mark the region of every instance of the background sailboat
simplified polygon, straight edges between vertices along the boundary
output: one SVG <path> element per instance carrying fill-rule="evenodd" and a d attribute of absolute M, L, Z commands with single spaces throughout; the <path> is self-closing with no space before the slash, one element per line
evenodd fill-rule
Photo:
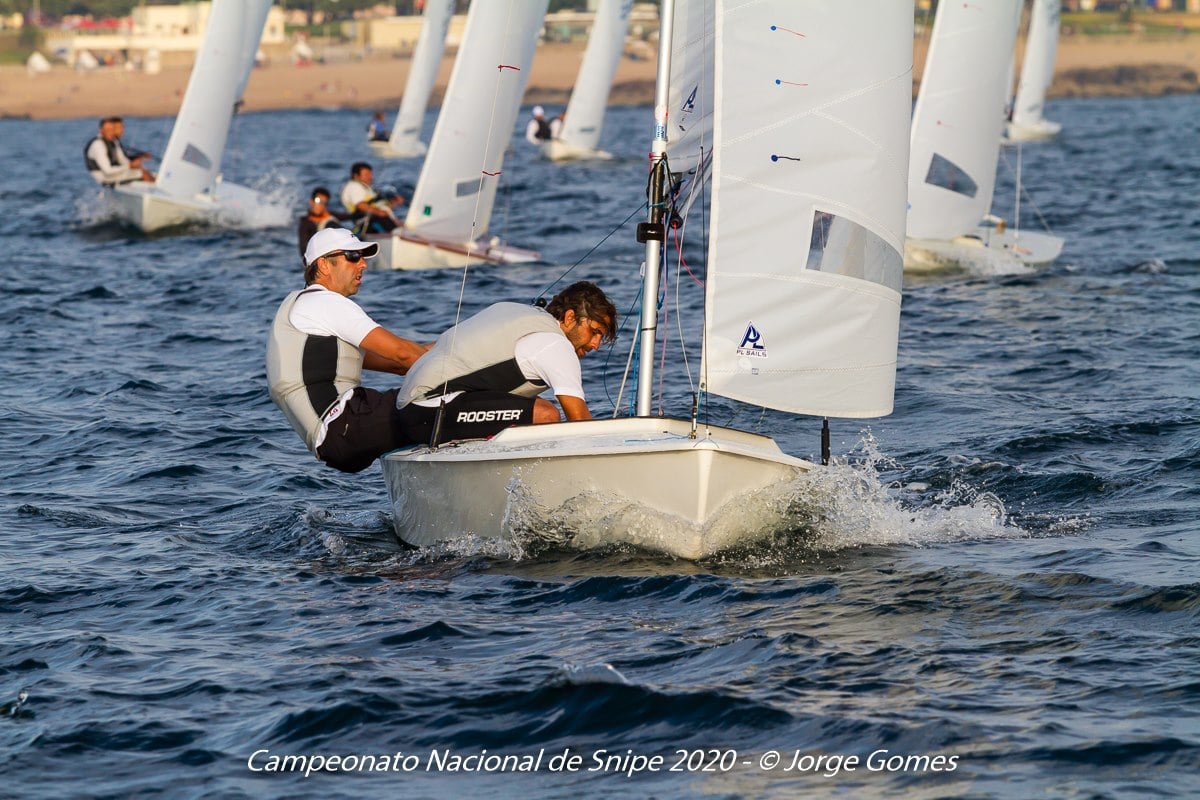
<path fill-rule="evenodd" d="M 454 0 L 426 0 L 422 25 L 411 60 L 409 74 L 396 118 L 389 139 L 384 142 L 370 142 L 370 147 L 375 154 L 385 158 L 406 158 L 424 155 L 428 148 L 419 138 L 428 102 L 435 84 L 439 67 L 445 50 L 445 43 L 454 8 Z"/>
<path fill-rule="evenodd" d="M 241 227 L 270 227 L 288 223 L 291 208 L 271 202 L 257 191 L 221 180 L 220 168 L 234 111 L 250 75 L 271 0 L 213 0 L 204 38 L 154 183 L 131 183 L 113 187 L 120 216 L 146 233 L 190 222 L 235 224 Z"/>
<path fill-rule="evenodd" d="M 487 236 L 505 151 L 510 140 L 549 0 L 492 0 L 471 3 L 463 38 L 424 163 L 403 226 L 390 234 L 368 236 L 381 245 L 377 265 L 404 270 L 456 266 L 479 262 L 518 263 L 537 260 L 539 253 L 509 246 Z"/>
<path fill-rule="evenodd" d="M 1033 0 L 1021 74 L 1014 100 L 1012 117 L 1007 126 L 1007 136 L 1010 141 L 1024 141 L 1051 138 L 1061 130 L 1061 124 L 1044 119 L 1044 100 L 1053 77 L 1060 27 L 1060 0 Z"/>
<path fill-rule="evenodd" d="M 993 273 L 1022 271 L 1032 265 L 1050 262 L 1060 253 L 1063 241 L 1047 234 L 1012 229 L 1001 223 L 980 224 L 991 209 L 1003 126 L 1008 74 L 1019 21 L 1019 0 L 993 0 L 987 3 L 943 3 L 938 7 L 912 124 L 908 223 L 905 265 L 910 270 L 963 266 Z"/>
<path fill-rule="evenodd" d="M 796 413 L 848 417 L 882 416 L 892 411 L 899 318 L 912 53 L 912 3 L 883 0 L 832 3 L 815 0 L 768 0 L 751 4 L 717 1 L 690 7 L 716 11 L 704 23 L 714 31 L 715 59 L 713 193 L 702 381 L 719 394 Z M 693 560 L 798 524 L 787 499 L 812 463 L 786 454 L 767 436 L 710 425 L 693 410 L 692 420 L 650 416 L 665 209 L 652 201 L 646 239 L 636 417 L 511 428 L 488 440 L 395 451 L 382 459 L 397 533 L 418 546 L 465 534 L 512 538 L 526 528 L 578 546 L 624 541 Z M 656 94 L 651 183 L 665 189 L 668 75 L 660 71 Z M 670 65 L 673 1 L 663 1 L 659 65 Z"/>
<path fill-rule="evenodd" d="M 542 156 L 553 161 L 612 158 L 611 154 L 597 149 L 610 90 L 623 50 L 633 0 L 602 0 L 597 10 L 580 70 L 567 107 L 562 131 L 559 137 L 542 144 Z"/>

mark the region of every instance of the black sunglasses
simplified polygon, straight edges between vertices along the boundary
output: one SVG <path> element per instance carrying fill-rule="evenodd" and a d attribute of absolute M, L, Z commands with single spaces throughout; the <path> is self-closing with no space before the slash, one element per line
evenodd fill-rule
<path fill-rule="evenodd" d="M 325 258 L 332 258 L 338 256 L 342 256 L 348 263 L 355 264 L 364 259 L 364 256 L 361 251 L 338 251 L 326 254 Z"/>

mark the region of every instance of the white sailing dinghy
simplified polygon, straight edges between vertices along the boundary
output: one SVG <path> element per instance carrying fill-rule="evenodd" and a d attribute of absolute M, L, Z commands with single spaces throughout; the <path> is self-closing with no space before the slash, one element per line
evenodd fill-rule
<path fill-rule="evenodd" d="M 364 237 L 381 245 L 375 266 L 398 269 L 461 267 L 471 263 L 523 263 L 538 260 L 538 252 L 512 247 L 487 234 L 505 153 L 510 141 L 549 0 L 490 0 L 471 4 L 461 44 L 434 131 L 403 226 L 388 234 L 372 234 Z"/>
<path fill-rule="evenodd" d="M 1061 129 L 1061 124 L 1043 118 L 1045 95 L 1052 81 L 1060 28 L 1060 0 L 1033 0 L 1022 68 L 1013 106 L 1012 117 L 1007 126 L 1008 141 L 1026 141 L 1053 138 Z"/>
<path fill-rule="evenodd" d="M 754 3 L 715 0 L 715 19 L 706 21 L 715 34 L 714 152 L 702 376 L 708 392 L 798 414 L 857 418 L 887 415 L 892 411 L 900 308 L 911 84 L 913 3 L 894 0 L 760 0 Z M 654 358 L 639 359 L 636 417 L 507 428 L 493 438 L 393 451 L 382 459 L 396 531 L 403 540 L 422 546 L 468 534 L 492 538 L 550 537 L 575 547 L 624 542 L 691 560 L 798 525 L 787 504 L 765 500 L 789 495 L 814 464 L 786 454 L 767 436 L 711 425 L 704 420 L 651 417 Z M 641 230 L 646 246 L 639 351 L 655 352 L 664 209 L 655 201 Z M 664 177 L 673 0 L 663 0 L 651 170 Z M 700 0 L 696 8 L 714 8 L 712 0 Z"/>
<path fill-rule="evenodd" d="M 454 8 L 454 0 L 426 0 L 422 25 L 410 64 L 410 69 L 401 101 L 389 139 L 381 142 L 372 141 L 368 144 L 376 155 L 386 158 L 409 158 L 424 155 L 428 148 L 419 138 L 428 102 L 435 84 L 439 67 L 445 50 L 445 43 Z"/>
<path fill-rule="evenodd" d="M 273 203 L 255 190 L 222 180 L 220 168 L 235 107 L 248 80 L 271 0 L 213 0 L 204 38 L 191 73 L 185 95 L 153 183 L 139 182 L 114 186 L 119 216 L 146 233 L 187 223 L 217 223 L 248 227 L 267 227 L 285 224 L 290 218 L 290 207 Z"/>
<path fill-rule="evenodd" d="M 913 114 L 908 195 L 909 205 L 904 267 L 913 272 L 959 266 L 995 275 L 1026 271 L 1031 266 L 1051 262 L 1061 253 L 1062 240 L 1048 234 L 1018 230 L 987 216 L 991 208 L 1003 127 L 1008 75 L 1018 24 L 1018 0 L 992 0 L 986 3 L 940 3 L 935 19 L 926 64 Z"/>
<path fill-rule="evenodd" d="M 541 153 L 544 158 L 555 161 L 611 159 L 612 155 L 598 148 L 601 131 L 609 94 L 623 50 L 633 0 L 602 0 L 597 10 L 580 70 L 568 104 L 562 130 L 558 138 L 549 140 L 542 145 Z"/>

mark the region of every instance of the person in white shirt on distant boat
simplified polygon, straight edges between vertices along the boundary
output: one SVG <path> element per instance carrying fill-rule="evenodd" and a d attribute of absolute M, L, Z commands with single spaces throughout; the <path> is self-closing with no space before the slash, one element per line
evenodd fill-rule
<path fill-rule="evenodd" d="M 356 231 L 360 233 L 371 232 L 389 232 L 399 226 L 393 209 L 405 203 L 405 198 L 397 194 L 384 197 L 373 185 L 373 170 L 370 164 L 363 162 L 356 162 L 351 166 L 350 179 L 341 189 L 340 199 L 347 213 L 357 220 Z"/>
<path fill-rule="evenodd" d="M 614 341 L 618 317 L 614 304 L 593 282 L 575 282 L 555 296 L 545 309 L 513 302 L 496 303 L 442 334 L 430 350 L 406 376 L 397 400 L 403 434 L 415 442 L 430 443 L 436 426 L 439 441 L 488 437 L 511 425 L 547 423 L 591 418 L 583 390 L 580 360 L 603 343 Z M 537 395 L 551 389 L 563 410 Z M 443 403 L 442 421 L 437 427 L 437 415 Z"/>
<path fill-rule="evenodd" d="M 131 154 L 126 151 L 120 140 L 124 130 L 123 120 L 118 117 L 106 117 L 99 121 L 98 134 L 89 141 L 84 150 L 85 165 L 93 179 L 102 185 L 108 186 L 141 181 L 153 181 L 155 176 L 142 166 L 144 159 L 148 158 L 149 154 L 139 152 Z"/>
<path fill-rule="evenodd" d="M 525 137 L 526 141 L 534 145 L 541 145 L 552 138 L 551 123 L 546 119 L 544 108 L 539 105 L 532 109 L 533 117 L 526 126 Z"/>
<path fill-rule="evenodd" d="M 398 389 L 383 392 L 361 386 L 361 373 L 364 368 L 403 376 L 425 352 L 428 346 L 400 337 L 378 324 L 350 297 L 359 291 L 368 259 L 378 254 L 378 243 L 361 241 L 345 228 L 329 227 L 313 234 L 305 250 L 305 289 L 288 293 L 275 315 L 267 345 L 267 376 L 271 397 L 310 450 L 322 463 L 350 474 L 367 468 L 382 454 L 409 443 L 400 430 L 396 405 Z"/>

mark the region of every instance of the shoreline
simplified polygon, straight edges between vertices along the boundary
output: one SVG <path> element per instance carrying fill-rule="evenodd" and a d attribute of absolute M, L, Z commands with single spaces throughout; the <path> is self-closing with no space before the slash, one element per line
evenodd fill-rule
<path fill-rule="evenodd" d="M 133 117 L 172 116 L 178 111 L 190 74 L 190 67 L 167 68 L 155 76 L 114 67 L 85 73 L 57 65 L 48 73 L 29 75 L 23 66 L 0 67 L 0 117 L 40 120 L 96 118 L 113 114 Z M 1049 97 L 1146 96 L 1200 92 L 1200 36 L 1091 38 L 1079 36 L 1061 38 Z M 244 112 L 310 108 L 383 111 L 390 116 L 398 107 L 410 63 L 408 58 L 385 56 L 297 67 L 281 56 L 252 72 L 244 94 Z M 566 105 L 584 51 L 584 43 L 549 43 L 538 46 L 523 104 Z M 622 58 L 610 96 L 610 105 L 650 105 L 653 101 L 655 60 Z M 439 105 L 453 65 L 453 53 L 443 59 L 430 105 Z M 927 34 L 914 40 L 914 95 L 918 85 L 928 41 Z"/>

